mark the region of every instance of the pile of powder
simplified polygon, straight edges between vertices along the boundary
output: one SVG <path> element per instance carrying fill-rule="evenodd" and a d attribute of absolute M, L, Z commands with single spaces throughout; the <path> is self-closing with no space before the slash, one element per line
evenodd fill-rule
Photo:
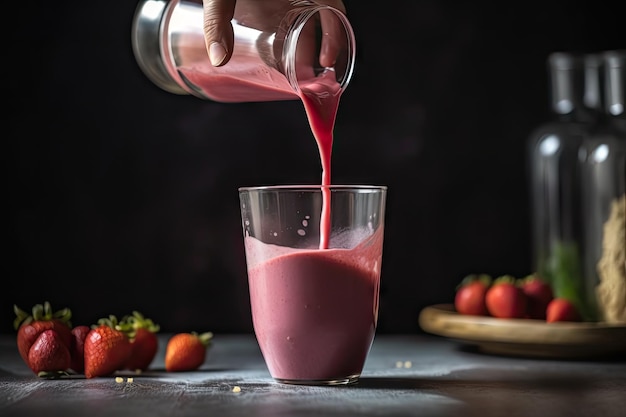
<path fill-rule="evenodd" d="M 609 217 L 605 223 L 603 229 L 602 256 L 597 265 L 599 277 L 599 283 L 596 289 L 599 308 L 603 320 L 613 323 L 626 322 L 626 194 L 612 202 Z"/>

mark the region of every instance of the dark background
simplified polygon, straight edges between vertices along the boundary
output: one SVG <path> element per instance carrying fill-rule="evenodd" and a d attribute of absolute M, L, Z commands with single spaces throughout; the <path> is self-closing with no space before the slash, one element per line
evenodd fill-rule
<path fill-rule="evenodd" d="M 25 309 L 48 300 L 54 309 L 71 307 L 75 324 L 92 324 L 109 313 L 121 316 L 137 309 L 161 325 L 163 331 L 251 332 L 251 324 L 237 191 L 238 186 L 283 183 L 319 183 L 321 174 L 318 153 L 300 102 L 222 104 L 164 92 L 153 85 L 139 70 L 131 51 L 130 28 L 137 1 L 13 2 L 17 10 L 5 16 L 4 25 L 15 17 L 18 28 L 10 31 L 4 46 L 2 93 L 5 101 L 3 142 L 6 150 L 4 201 L 8 209 L 0 305 L 0 333 L 13 332 L 13 303 Z M 456 284 L 471 271 L 522 276 L 530 272 L 530 246 L 525 146 L 530 131 L 548 117 L 546 57 L 553 51 L 592 52 L 626 47 L 623 15 L 607 6 L 618 2 L 456 2 L 436 0 L 400 0 L 380 3 L 345 0 L 357 40 L 357 60 L 354 78 L 342 98 L 337 121 L 333 154 L 333 182 L 387 184 L 389 188 L 379 323 L 379 333 L 419 333 L 418 313 L 426 305 L 452 300 Z"/>

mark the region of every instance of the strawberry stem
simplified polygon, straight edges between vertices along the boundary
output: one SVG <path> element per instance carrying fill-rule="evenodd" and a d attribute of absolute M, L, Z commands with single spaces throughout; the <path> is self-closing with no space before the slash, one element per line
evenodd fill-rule
<path fill-rule="evenodd" d="M 153 320 L 144 317 L 144 315 L 137 311 L 133 311 L 131 315 L 125 315 L 115 328 L 127 334 L 130 339 L 134 338 L 137 330 L 140 329 L 145 329 L 153 333 L 157 333 L 160 329 L 160 325 L 154 323 Z"/>
<path fill-rule="evenodd" d="M 545 283 L 547 283 L 547 281 L 541 277 L 538 273 L 535 272 L 528 275 L 523 278 L 519 279 L 518 282 L 521 285 L 525 283 L 535 281 L 539 281 Z"/>
<path fill-rule="evenodd" d="M 104 325 L 110 327 L 114 329 L 117 329 L 119 323 L 117 317 L 114 315 L 109 315 L 109 317 L 104 318 L 100 318 L 97 322 L 97 324 L 91 327 L 95 329 L 99 326 Z"/>
<path fill-rule="evenodd" d="M 192 334 L 196 335 L 205 347 L 208 347 L 213 337 L 213 333 L 211 332 L 206 332 L 201 334 L 195 333 L 197 332 L 192 332 Z"/>
<path fill-rule="evenodd" d="M 29 324 L 35 321 L 44 321 L 57 320 L 65 324 L 71 328 L 71 311 L 68 307 L 55 312 L 52 311 L 51 304 L 47 301 L 43 304 L 37 304 L 33 306 L 31 315 L 30 315 L 16 305 L 14 305 L 14 311 L 16 315 L 16 319 L 14 321 L 14 327 L 17 331 L 21 325 Z"/>
<path fill-rule="evenodd" d="M 515 277 L 511 275 L 503 275 L 498 277 L 494 280 L 494 284 L 499 283 L 504 283 L 511 284 L 515 285 L 517 281 Z"/>
<path fill-rule="evenodd" d="M 456 288 L 457 290 L 464 286 L 477 281 L 482 282 L 485 286 L 489 287 L 490 286 L 492 282 L 492 278 L 490 275 L 486 274 L 470 274 L 465 277 L 459 284 Z"/>
<path fill-rule="evenodd" d="M 16 317 L 14 321 L 14 326 L 15 330 L 18 330 L 21 325 L 24 324 L 28 324 L 33 321 L 32 320 L 32 316 L 31 316 L 23 310 L 21 309 L 16 305 L 14 305 L 14 311 L 16 315 Z"/>

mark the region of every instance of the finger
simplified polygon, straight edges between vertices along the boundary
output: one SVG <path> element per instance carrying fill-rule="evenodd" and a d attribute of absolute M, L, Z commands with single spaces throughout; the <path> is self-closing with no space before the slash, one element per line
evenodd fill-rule
<path fill-rule="evenodd" d="M 231 21 L 233 18 L 236 0 L 203 0 L 204 26 L 203 25 L 207 51 L 212 64 L 215 66 L 221 66 L 227 63 L 232 55 L 234 43 L 234 36 Z"/>
<path fill-rule="evenodd" d="M 318 65 L 317 58 L 316 24 L 315 19 L 311 19 L 306 22 L 300 33 L 298 40 L 296 51 L 296 77 L 300 83 L 306 80 L 313 79 L 315 76 L 315 70 Z"/>
<path fill-rule="evenodd" d="M 310 19 L 302 29 L 299 38 L 296 53 L 296 73 L 298 82 L 307 84 L 306 80 L 316 78 L 316 72 L 323 68 L 334 67 L 338 65 L 342 68 L 335 68 L 336 75 L 341 79 L 345 73 L 345 56 L 339 56 L 347 54 L 348 40 L 344 26 L 335 13 L 329 10 L 321 10 L 318 15 L 318 24 L 315 19 Z M 328 0 L 324 3 L 341 11 L 345 11 L 342 1 Z"/>
<path fill-rule="evenodd" d="M 347 42 L 343 25 L 334 12 L 327 10 L 320 11 L 320 15 L 322 34 L 322 40 L 320 52 L 320 64 L 324 67 L 333 67 L 337 61 L 337 57 L 341 49 L 345 47 Z"/>

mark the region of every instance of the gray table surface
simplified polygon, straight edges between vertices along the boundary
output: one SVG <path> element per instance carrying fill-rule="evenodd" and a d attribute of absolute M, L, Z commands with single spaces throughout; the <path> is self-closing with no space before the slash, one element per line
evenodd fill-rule
<path fill-rule="evenodd" d="M 466 349 L 456 342 L 430 335 L 377 335 L 359 383 L 351 386 L 329 387 L 292 386 L 275 383 L 269 375 L 253 335 L 216 335 L 204 365 L 196 372 L 170 373 L 164 371 L 164 348 L 168 335 L 162 335 L 159 352 L 150 369 L 142 374 L 121 373 L 114 376 L 89 379 L 77 376 L 59 380 L 43 380 L 34 375 L 20 359 L 13 335 L 1 335 L 0 340 L 0 416 L 87 416 L 91 417 L 148 416 L 377 416 L 471 416 L 490 417 L 543 416 L 626 417 L 626 361 L 570 361 L 517 358 L 486 355 Z"/>

